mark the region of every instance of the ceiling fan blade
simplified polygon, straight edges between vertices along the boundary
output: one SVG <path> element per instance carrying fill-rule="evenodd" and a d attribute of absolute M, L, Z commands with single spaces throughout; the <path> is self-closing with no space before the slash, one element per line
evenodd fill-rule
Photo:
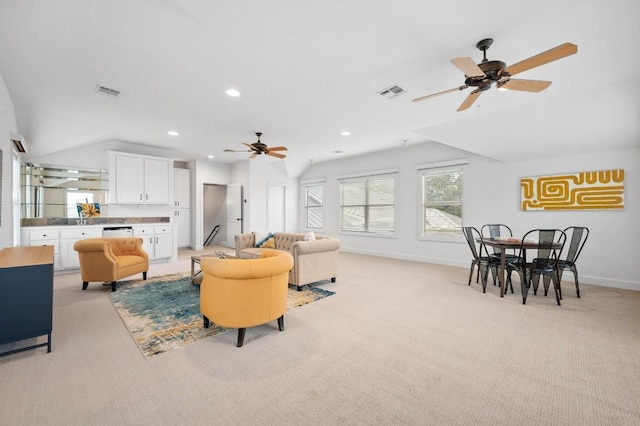
<path fill-rule="evenodd" d="M 225 152 L 250 152 L 250 150 L 237 150 L 227 149 L 222 150 Z"/>
<path fill-rule="evenodd" d="M 266 154 L 274 157 L 281 158 L 285 158 L 286 156 L 286 155 L 274 152 L 269 152 L 269 150 Z"/>
<path fill-rule="evenodd" d="M 472 91 L 467 97 L 457 110 L 458 111 L 460 111 L 468 109 L 475 101 L 480 95 L 483 92 L 477 88 L 476 90 Z"/>
<path fill-rule="evenodd" d="M 248 158 L 251 159 L 255 158 L 258 154 L 259 153 L 255 152 Z"/>
<path fill-rule="evenodd" d="M 565 43 L 556 47 L 507 67 L 505 70 L 510 75 L 514 75 L 522 72 L 551 62 L 577 53 L 577 45 L 570 43 Z"/>
<path fill-rule="evenodd" d="M 553 82 L 549 81 L 533 80 L 513 79 L 509 79 L 502 83 L 500 81 L 498 84 L 498 88 L 501 89 L 513 90 L 531 92 L 539 92 L 547 88 Z"/>
<path fill-rule="evenodd" d="M 445 94 L 450 93 L 457 91 L 463 90 L 469 87 L 470 86 L 464 85 L 451 89 L 435 93 L 417 98 L 413 99 L 412 102 L 417 102 L 431 98 Z"/>
<path fill-rule="evenodd" d="M 259 151 L 254 145 L 247 143 L 242 143 L 250 149 L 250 151 L 258 152 Z"/>
<path fill-rule="evenodd" d="M 467 57 L 460 57 L 451 60 L 450 62 L 462 71 L 463 71 L 466 76 L 471 77 L 482 77 L 486 75 L 471 58 Z"/>
<path fill-rule="evenodd" d="M 279 146 L 275 147 L 269 147 L 268 146 L 267 151 L 286 151 L 287 149 L 286 147 L 282 146 Z"/>

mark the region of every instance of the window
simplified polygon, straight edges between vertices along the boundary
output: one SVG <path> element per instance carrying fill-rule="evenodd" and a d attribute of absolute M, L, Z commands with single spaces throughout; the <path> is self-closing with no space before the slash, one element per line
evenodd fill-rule
<path fill-rule="evenodd" d="M 304 186 L 305 208 L 305 227 L 309 229 L 323 229 L 323 192 L 324 188 L 323 184 L 309 184 Z"/>
<path fill-rule="evenodd" d="M 378 175 L 345 180 L 340 183 L 341 203 L 341 231 L 377 233 L 385 233 L 389 234 L 395 232 L 395 175 Z"/>
<path fill-rule="evenodd" d="M 461 236 L 463 204 L 463 169 L 438 169 L 423 170 L 422 175 L 422 236 Z"/>

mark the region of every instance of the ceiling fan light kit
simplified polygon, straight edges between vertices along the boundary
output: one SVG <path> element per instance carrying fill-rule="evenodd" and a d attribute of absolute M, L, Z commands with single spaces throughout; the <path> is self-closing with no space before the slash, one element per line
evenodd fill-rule
<path fill-rule="evenodd" d="M 496 60 L 488 60 L 486 52 L 493 43 L 493 39 L 488 38 L 478 41 L 476 46 L 483 54 L 483 59 L 478 65 L 470 57 L 461 57 L 450 60 L 452 64 L 465 73 L 465 85 L 413 99 L 413 103 L 445 94 L 463 90 L 471 87 L 475 88 L 467 97 L 460 106 L 457 111 L 465 110 L 472 106 L 481 93 L 491 88 L 495 82 L 497 90 L 513 90 L 529 92 L 539 92 L 549 87 L 551 81 L 516 79 L 510 78 L 516 74 L 577 53 L 577 45 L 570 43 L 565 43 L 549 50 L 521 61 L 508 67 L 504 62 Z"/>
<path fill-rule="evenodd" d="M 257 140 L 256 142 L 250 144 L 248 143 L 242 143 L 250 149 L 246 150 L 239 150 L 225 149 L 224 152 L 249 152 L 252 154 L 248 157 L 251 159 L 263 154 L 271 156 L 282 159 L 287 156 L 275 151 L 285 151 L 288 149 L 284 146 L 270 147 L 260 141 L 262 134 L 261 132 L 256 132 Z"/>

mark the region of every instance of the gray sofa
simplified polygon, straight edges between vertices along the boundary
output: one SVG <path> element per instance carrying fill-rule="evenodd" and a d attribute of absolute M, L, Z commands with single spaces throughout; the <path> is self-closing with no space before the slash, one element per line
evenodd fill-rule
<path fill-rule="evenodd" d="M 275 249 L 289 252 L 294 258 L 294 267 L 289 273 L 289 284 L 295 285 L 300 292 L 304 285 L 324 280 L 335 282 L 337 276 L 338 260 L 338 252 L 341 242 L 336 238 L 318 235 L 315 240 L 305 241 L 303 233 L 279 233 L 274 233 Z M 235 235 L 236 257 L 241 258 L 254 258 L 259 257 L 261 253 L 270 248 L 263 248 L 255 247 L 255 233 L 250 233 Z"/>

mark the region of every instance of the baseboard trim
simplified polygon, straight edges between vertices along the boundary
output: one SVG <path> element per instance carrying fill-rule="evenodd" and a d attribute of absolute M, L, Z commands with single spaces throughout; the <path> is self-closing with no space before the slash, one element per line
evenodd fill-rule
<path fill-rule="evenodd" d="M 374 256 L 394 259 L 436 264 L 465 268 L 470 268 L 470 260 L 462 261 L 440 258 L 430 257 L 378 251 L 357 249 L 341 247 L 340 251 L 344 252 Z M 640 291 L 640 282 L 636 281 L 630 281 L 584 275 L 580 275 L 579 279 L 581 283 L 606 287 L 623 289 L 636 291 Z M 563 275 L 563 284 L 573 284 L 573 276 L 570 271 L 566 271 Z"/>

